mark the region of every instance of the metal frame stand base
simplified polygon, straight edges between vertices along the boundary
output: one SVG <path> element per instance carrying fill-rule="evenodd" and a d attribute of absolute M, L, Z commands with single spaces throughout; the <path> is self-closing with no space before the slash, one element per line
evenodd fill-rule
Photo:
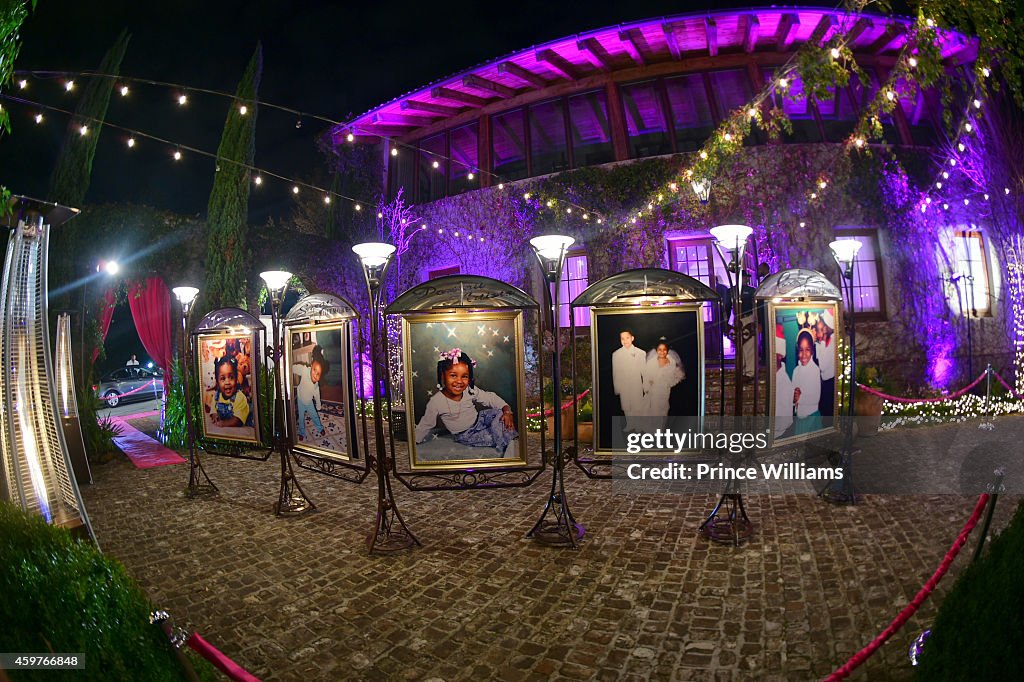
<path fill-rule="evenodd" d="M 294 475 L 288 452 L 282 452 L 282 472 L 279 499 L 274 506 L 276 516 L 296 516 L 317 510 L 316 506 L 305 494 Z"/>
<path fill-rule="evenodd" d="M 585 528 L 580 524 L 576 523 L 569 508 L 564 491 L 563 472 L 561 468 L 556 468 L 553 478 L 552 489 L 541 516 L 530 531 L 526 534 L 526 538 L 535 540 L 539 543 L 550 546 L 568 546 L 576 550 L 585 534 Z M 549 514 L 553 515 L 553 519 L 548 521 Z"/>
<path fill-rule="evenodd" d="M 753 535 L 753 525 L 747 516 L 741 494 L 727 492 L 722 495 L 716 505 L 698 530 L 699 534 L 706 539 L 721 544 L 730 544 L 737 547 Z"/>
<path fill-rule="evenodd" d="M 375 530 L 368 536 L 367 541 L 370 555 L 375 552 L 386 553 L 391 553 L 422 546 L 420 542 L 405 524 L 392 500 L 386 499 L 379 499 Z"/>
<path fill-rule="evenodd" d="M 861 451 L 858 450 L 845 449 L 838 453 L 838 467 L 843 471 L 843 479 L 829 482 L 819 491 L 819 495 L 824 501 L 838 506 L 855 505 L 862 500 L 855 490 L 852 478 L 852 472 L 851 461 L 852 457 Z"/>
<path fill-rule="evenodd" d="M 194 498 L 210 496 L 219 494 L 219 489 L 211 481 L 205 471 L 198 456 L 193 456 L 193 463 L 190 468 L 189 484 L 184 493 L 187 498 Z"/>

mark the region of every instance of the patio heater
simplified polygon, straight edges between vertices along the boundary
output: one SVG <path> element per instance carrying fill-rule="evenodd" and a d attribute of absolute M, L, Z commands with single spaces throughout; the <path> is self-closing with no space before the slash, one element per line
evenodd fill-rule
<path fill-rule="evenodd" d="M 552 379 L 554 391 L 553 419 L 554 423 L 553 452 L 553 472 L 551 490 L 541 516 L 526 536 L 544 544 L 577 547 L 585 532 L 584 527 L 576 523 L 570 511 L 564 488 L 564 460 L 562 450 L 560 390 L 560 351 L 558 317 L 559 297 L 559 288 L 565 256 L 568 249 L 574 242 L 574 238 L 560 235 L 546 235 L 532 238 L 530 242 L 535 252 L 548 288 L 550 307 L 547 318 L 554 340 L 552 367 Z"/>
<path fill-rule="evenodd" d="M 280 488 L 278 501 L 275 505 L 275 511 L 278 516 L 294 516 L 316 510 L 314 503 L 306 496 L 294 474 L 291 459 L 291 451 L 285 429 L 286 405 L 282 372 L 283 349 L 281 345 L 279 322 L 284 293 L 293 274 L 286 271 L 277 270 L 260 272 L 260 277 L 264 280 L 271 298 L 272 345 L 270 355 L 274 365 L 275 386 L 273 448 L 279 452 L 281 460 Z"/>
<path fill-rule="evenodd" d="M 399 512 L 394 498 L 388 471 L 389 462 L 383 425 L 383 412 L 381 396 L 386 378 L 386 360 L 380 332 L 381 286 L 386 271 L 396 250 L 395 245 L 379 242 L 365 242 L 352 247 L 361 263 L 370 301 L 370 345 L 374 434 L 374 447 L 373 454 L 368 453 L 371 466 L 376 469 L 378 486 L 377 505 L 375 528 L 368 538 L 369 552 L 393 552 L 421 545 L 418 540 L 407 527 Z"/>
<path fill-rule="evenodd" d="M 182 329 L 182 377 L 185 400 L 185 419 L 189 450 L 189 482 L 185 493 L 189 498 L 209 494 L 215 494 L 219 491 L 209 478 L 204 469 L 195 448 L 195 426 L 193 421 L 192 400 L 192 389 L 190 381 L 190 364 L 189 351 L 191 344 L 188 329 L 188 317 L 200 289 L 189 286 L 180 286 L 172 289 L 173 294 L 180 304 Z"/>

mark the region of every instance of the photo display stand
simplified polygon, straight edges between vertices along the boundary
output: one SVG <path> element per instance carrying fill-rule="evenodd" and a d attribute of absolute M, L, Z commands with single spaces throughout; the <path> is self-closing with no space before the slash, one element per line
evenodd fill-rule
<path fill-rule="evenodd" d="M 199 396 L 200 423 L 196 431 L 196 446 L 211 454 L 236 458 L 266 461 L 274 451 L 269 433 L 264 433 L 265 427 L 273 428 L 273 383 L 267 392 L 262 380 L 266 330 L 261 321 L 249 312 L 238 308 L 222 308 L 206 314 L 191 333 L 190 338 L 194 360 L 192 365 L 198 379 L 198 386 L 192 390 Z M 235 371 L 236 387 L 222 393 L 217 374 L 228 374 Z M 265 425 L 260 416 L 263 400 L 267 400 L 270 412 L 268 421 Z M 234 423 L 232 415 L 237 409 L 241 425 L 225 426 L 214 422 L 214 413 L 222 423 Z M 217 362 L 225 358 L 234 362 L 227 365 Z M 242 404 L 243 397 L 248 405 Z"/>
<path fill-rule="evenodd" d="M 840 381 L 843 372 L 842 359 L 838 349 L 843 336 L 842 297 L 839 289 L 823 273 L 808 269 L 789 269 L 767 276 L 755 293 L 755 300 L 767 302 L 765 338 L 765 365 L 768 369 L 767 414 L 773 446 L 781 446 L 834 433 L 839 427 L 838 413 Z M 789 397 L 803 384 L 799 400 Z M 806 404 L 809 395 L 815 405 Z"/>
<path fill-rule="evenodd" d="M 355 414 L 355 379 L 364 386 L 363 363 L 359 363 L 357 378 L 353 371 L 353 327 L 360 332 L 355 348 L 363 348 L 364 341 L 354 306 L 342 297 L 323 293 L 306 295 L 294 304 L 283 321 L 283 327 L 286 424 L 293 457 L 301 468 L 353 483 L 361 483 L 370 474 L 369 459 L 362 454 L 368 451 L 368 435 L 366 411 L 362 411 L 362 445 L 358 441 Z"/>
<path fill-rule="evenodd" d="M 525 333 L 527 313 L 534 315 L 538 340 L 543 338 L 537 300 L 517 287 L 484 276 L 450 275 L 419 284 L 398 296 L 384 311 L 384 316 L 401 316 L 402 383 L 400 396 L 392 395 L 392 380 L 385 381 L 389 424 L 395 424 L 402 411 L 391 407 L 396 403 L 404 407 L 404 427 L 388 430 L 393 474 L 410 490 L 421 491 L 478 489 L 529 486 L 543 471 L 547 462 L 544 433 L 530 434 L 526 427 L 525 396 Z M 540 462 L 531 464 L 527 455 L 535 451 L 535 440 L 541 451 Z M 462 374 L 441 377 L 442 363 Z M 392 357 L 388 339 L 384 339 L 386 357 Z M 543 375 L 543 365 L 537 364 L 537 383 Z M 463 421 L 469 427 L 452 433 L 447 427 L 461 429 Z M 505 428 L 510 417 L 514 429 Z M 400 471 L 397 463 L 400 457 L 404 463 Z"/>
<path fill-rule="evenodd" d="M 645 354 L 665 341 L 682 363 L 681 378 L 665 393 L 666 421 L 678 417 L 704 419 L 705 373 L 703 307 L 706 302 L 719 303 L 720 297 L 711 288 L 693 277 L 674 271 L 655 268 L 630 270 L 610 276 L 589 286 L 571 302 L 571 338 L 576 339 L 577 308 L 590 308 L 591 358 L 590 388 L 581 385 L 578 370 L 581 359 L 576 351 L 577 343 L 572 343 L 571 378 L 573 398 L 587 394 L 593 406 L 592 445 L 581 448 L 579 410 L 571 405 L 571 455 L 576 465 L 590 478 L 611 478 L 617 455 L 610 436 L 614 422 L 624 426 L 629 418 L 624 409 L 631 398 L 613 386 L 615 371 L 611 355 L 621 347 L 620 335 L 628 331 Z M 662 421 L 660 417 L 640 416 L 642 426 L 653 426 Z M 675 415 L 674 411 L 689 413 Z"/>

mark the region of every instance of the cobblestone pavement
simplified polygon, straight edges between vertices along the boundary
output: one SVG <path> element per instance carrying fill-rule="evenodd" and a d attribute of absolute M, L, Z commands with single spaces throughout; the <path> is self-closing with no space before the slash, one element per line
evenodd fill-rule
<path fill-rule="evenodd" d="M 365 540 L 373 521 L 376 485 L 355 486 L 300 470 L 301 483 L 320 511 L 299 518 L 279 519 L 271 511 L 278 494 L 279 459 L 257 462 L 208 456 L 203 461 L 220 496 L 189 501 L 182 494 L 189 474 L 184 464 L 140 470 L 121 460 L 94 468 L 95 483 L 82 491 L 102 550 L 121 560 L 158 606 L 171 612 L 177 623 L 197 631 L 254 674 L 265 680 L 519 680 L 552 678 L 614 680 L 806 680 L 822 678 L 867 643 L 906 605 L 937 565 L 973 508 L 976 496 L 867 496 L 855 507 L 831 507 L 812 495 L 752 495 L 745 497 L 756 535 L 742 548 L 707 544 L 695 532 L 717 498 L 711 495 L 614 494 L 608 481 L 590 481 L 572 466 L 565 481 L 574 515 L 588 530 L 579 551 L 540 546 L 522 537 L 538 516 L 551 481 L 548 473 L 528 488 L 486 491 L 414 493 L 394 484 L 400 510 L 424 547 L 390 556 L 367 556 Z M 951 574 L 924 607 L 853 679 L 901 680 L 913 677 L 905 654 L 911 640 L 932 623 L 937 605 L 954 580 Z M 942 426 L 886 434 L 894 453 L 928 458 L 914 443 L 943 439 Z M 996 431 L 1019 445 L 1024 435 L 1024 418 L 1006 417 Z M 1003 495 L 993 528 L 1004 527 L 1018 500 Z M 954 564 L 954 574 L 966 565 L 974 546 L 974 537 Z"/>

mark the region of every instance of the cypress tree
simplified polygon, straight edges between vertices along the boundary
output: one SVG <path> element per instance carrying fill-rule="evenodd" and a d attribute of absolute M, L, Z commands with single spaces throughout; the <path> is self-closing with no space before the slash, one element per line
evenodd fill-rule
<path fill-rule="evenodd" d="M 51 180 L 48 195 L 49 200 L 68 206 L 79 207 L 83 204 L 90 182 L 93 161 L 116 78 L 110 77 L 93 77 L 88 82 L 71 119 Z M 131 36 L 123 29 L 114 44 L 106 53 L 99 67 L 99 73 L 117 76 Z M 83 135 L 80 128 L 87 125 L 89 133 Z"/>
<path fill-rule="evenodd" d="M 256 101 L 262 70 L 262 48 L 259 43 L 236 90 L 235 98 L 228 113 L 217 155 L 217 168 L 209 200 L 207 217 L 208 239 L 204 295 L 206 310 L 229 306 L 245 305 L 245 275 L 248 263 L 248 253 L 246 236 L 248 200 L 250 189 L 250 168 L 254 160 L 257 110 Z M 241 113 L 241 106 L 246 106 L 246 114 Z"/>

